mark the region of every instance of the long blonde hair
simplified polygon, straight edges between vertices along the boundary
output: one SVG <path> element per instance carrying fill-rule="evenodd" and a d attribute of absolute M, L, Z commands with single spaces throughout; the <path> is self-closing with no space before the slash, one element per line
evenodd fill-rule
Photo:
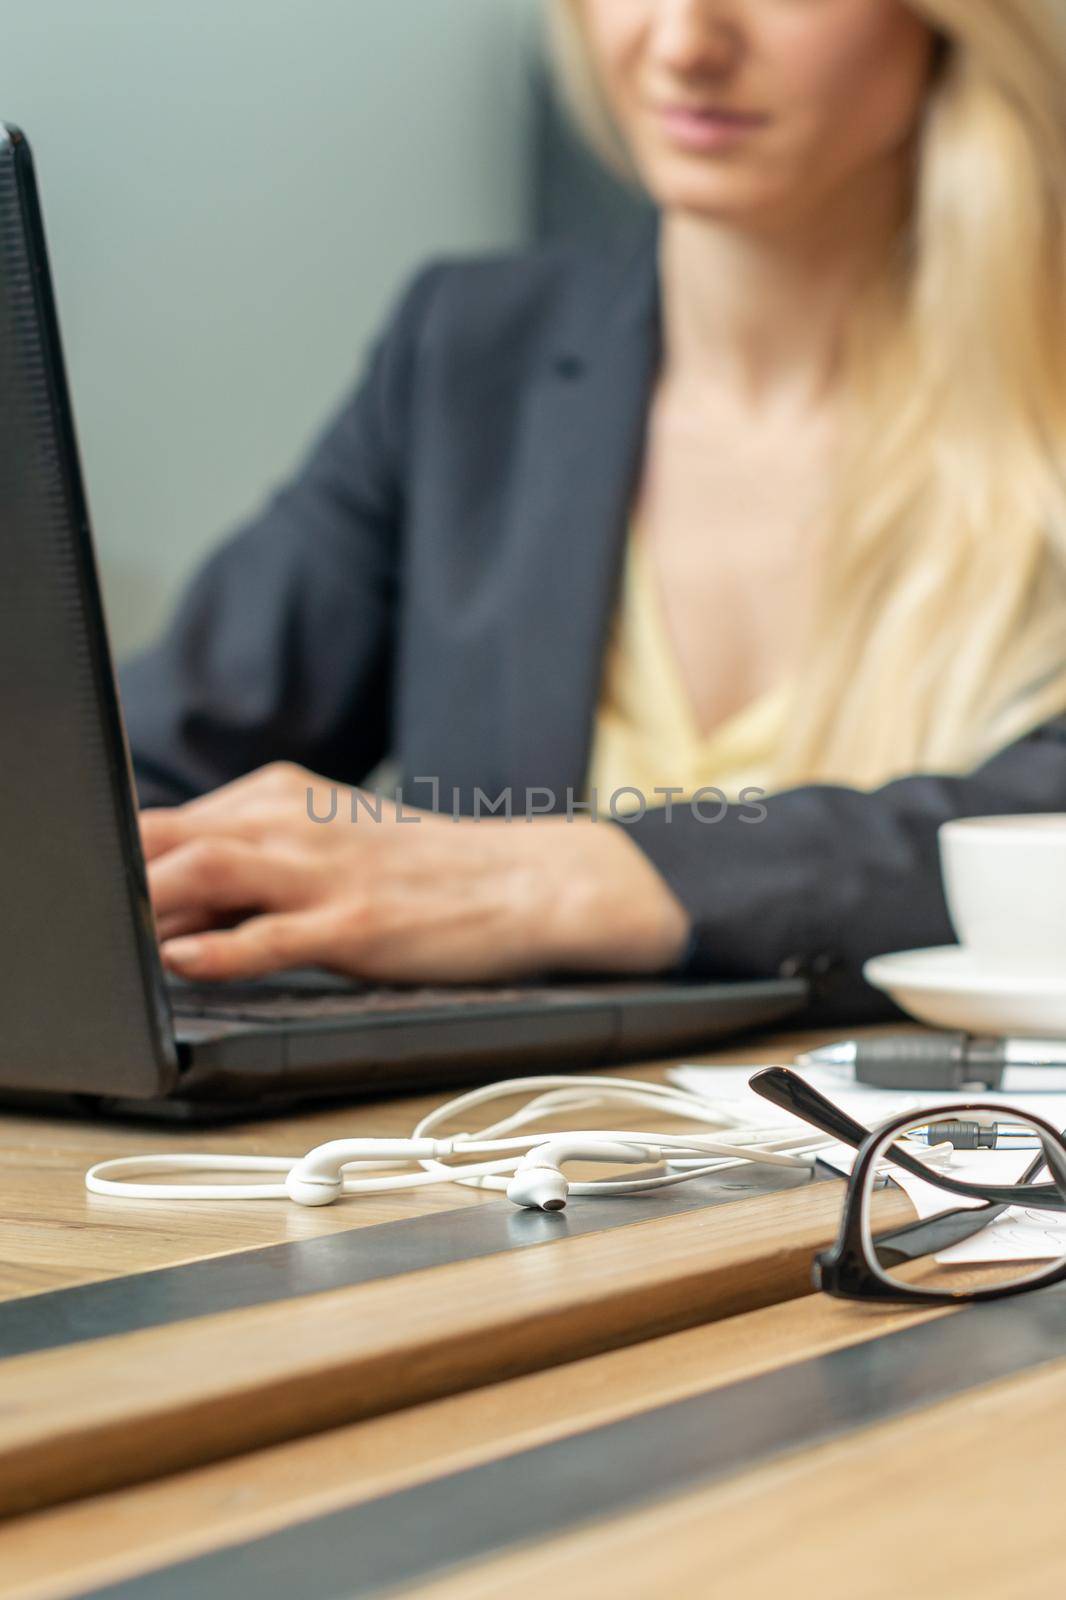
<path fill-rule="evenodd" d="M 942 53 L 917 135 L 913 204 L 906 228 L 881 277 L 854 306 L 843 373 L 848 429 L 825 548 L 827 560 L 773 786 L 813 781 L 872 786 L 909 771 L 964 771 L 1066 709 L 1066 5 L 1063 0 L 906 0 L 940 37 Z M 570 100 L 600 153 L 623 168 L 628 158 L 601 93 L 572 0 L 552 0 L 553 46 Z"/>

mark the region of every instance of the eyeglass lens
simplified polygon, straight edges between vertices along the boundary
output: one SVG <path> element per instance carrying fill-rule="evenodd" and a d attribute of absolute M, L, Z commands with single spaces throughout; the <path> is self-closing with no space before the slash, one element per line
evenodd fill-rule
<path fill-rule="evenodd" d="M 1040 1127 L 1014 1112 L 998 1121 L 993 1115 L 960 1111 L 932 1119 L 916 1114 L 915 1121 L 885 1138 L 867 1175 L 862 1200 L 862 1242 L 870 1269 L 894 1287 L 938 1294 L 967 1294 L 980 1290 L 1037 1283 L 1066 1259 L 1066 1210 L 1052 1206 L 991 1206 L 964 1198 L 924 1181 L 890 1160 L 894 1148 L 902 1145 L 935 1175 L 940 1173 L 963 1182 L 1009 1188 L 1027 1174 L 1030 1184 L 1050 1182 L 1046 1164 L 1034 1176 L 1032 1168 L 1048 1156 L 1048 1143 Z M 877 1223 L 877 1184 L 886 1173 L 904 1190 L 924 1226 L 894 1236 Z"/>

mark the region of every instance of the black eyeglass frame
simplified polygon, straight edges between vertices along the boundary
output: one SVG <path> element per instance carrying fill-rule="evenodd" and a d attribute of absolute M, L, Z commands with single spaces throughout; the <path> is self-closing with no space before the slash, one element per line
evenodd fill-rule
<path fill-rule="evenodd" d="M 760 1095 L 859 1150 L 849 1179 L 836 1244 L 816 1256 L 811 1269 L 814 1286 L 835 1297 L 867 1302 L 945 1306 L 1004 1298 L 1066 1280 L 1066 1258 L 1013 1283 L 953 1292 L 908 1285 L 888 1277 L 883 1268 L 930 1255 L 975 1235 L 1011 1206 L 1026 1205 L 1053 1211 L 1066 1211 L 1066 1137 L 1043 1117 L 985 1101 L 955 1101 L 918 1112 L 913 1108 L 872 1130 L 854 1120 L 790 1069 L 774 1067 L 755 1074 L 750 1085 Z M 921 1121 L 957 1116 L 964 1112 L 990 1112 L 998 1116 L 1015 1115 L 1038 1130 L 1043 1145 L 1015 1185 L 983 1186 L 948 1177 L 899 1148 L 891 1150 L 892 1139 Z M 867 1200 L 876 1160 L 887 1159 L 949 1193 L 983 1202 L 979 1207 L 960 1207 L 874 1236 L 869 1226 Z M 1053 1182 L 1039 1185 L 1032 1181 L 1047 1166 Z"/>

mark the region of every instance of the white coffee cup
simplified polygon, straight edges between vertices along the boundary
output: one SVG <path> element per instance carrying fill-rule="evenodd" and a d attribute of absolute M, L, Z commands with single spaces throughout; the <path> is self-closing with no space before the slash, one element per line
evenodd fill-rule
<path fill-rule="evenodd" d="M 1027 814 L 956 819 L 939 828 L 940 857 L 948 909 L 959 943 L 969 950 L 980 966 L 1006 973 L 1066 974 L 1066 813 Z"/>

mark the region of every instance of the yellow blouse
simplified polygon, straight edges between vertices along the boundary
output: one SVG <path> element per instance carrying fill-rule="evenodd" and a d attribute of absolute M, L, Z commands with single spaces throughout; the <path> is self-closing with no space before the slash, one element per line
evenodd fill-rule
<path fill-rule="evenodd" d="M 630 534 L 620 599 L 608 645 L 586 787 L 599 813 L 608 814 L 613 795 L 618 815 L 640 809 L 639 797 L 618 791 L 636 788 L 650 807 L 665 803 L 654 790 L 669 787 L 684 791 L 675 800 L 690 799 L 701 787 L 716 788 L 734 802 L 745 786 L 768 790 L 772 760 L 786 725 L 790 686 L 784 682 L 727 718 L 706 735 L 699 729 L 659 603 L 654 578 L 642 537 Z"/>

